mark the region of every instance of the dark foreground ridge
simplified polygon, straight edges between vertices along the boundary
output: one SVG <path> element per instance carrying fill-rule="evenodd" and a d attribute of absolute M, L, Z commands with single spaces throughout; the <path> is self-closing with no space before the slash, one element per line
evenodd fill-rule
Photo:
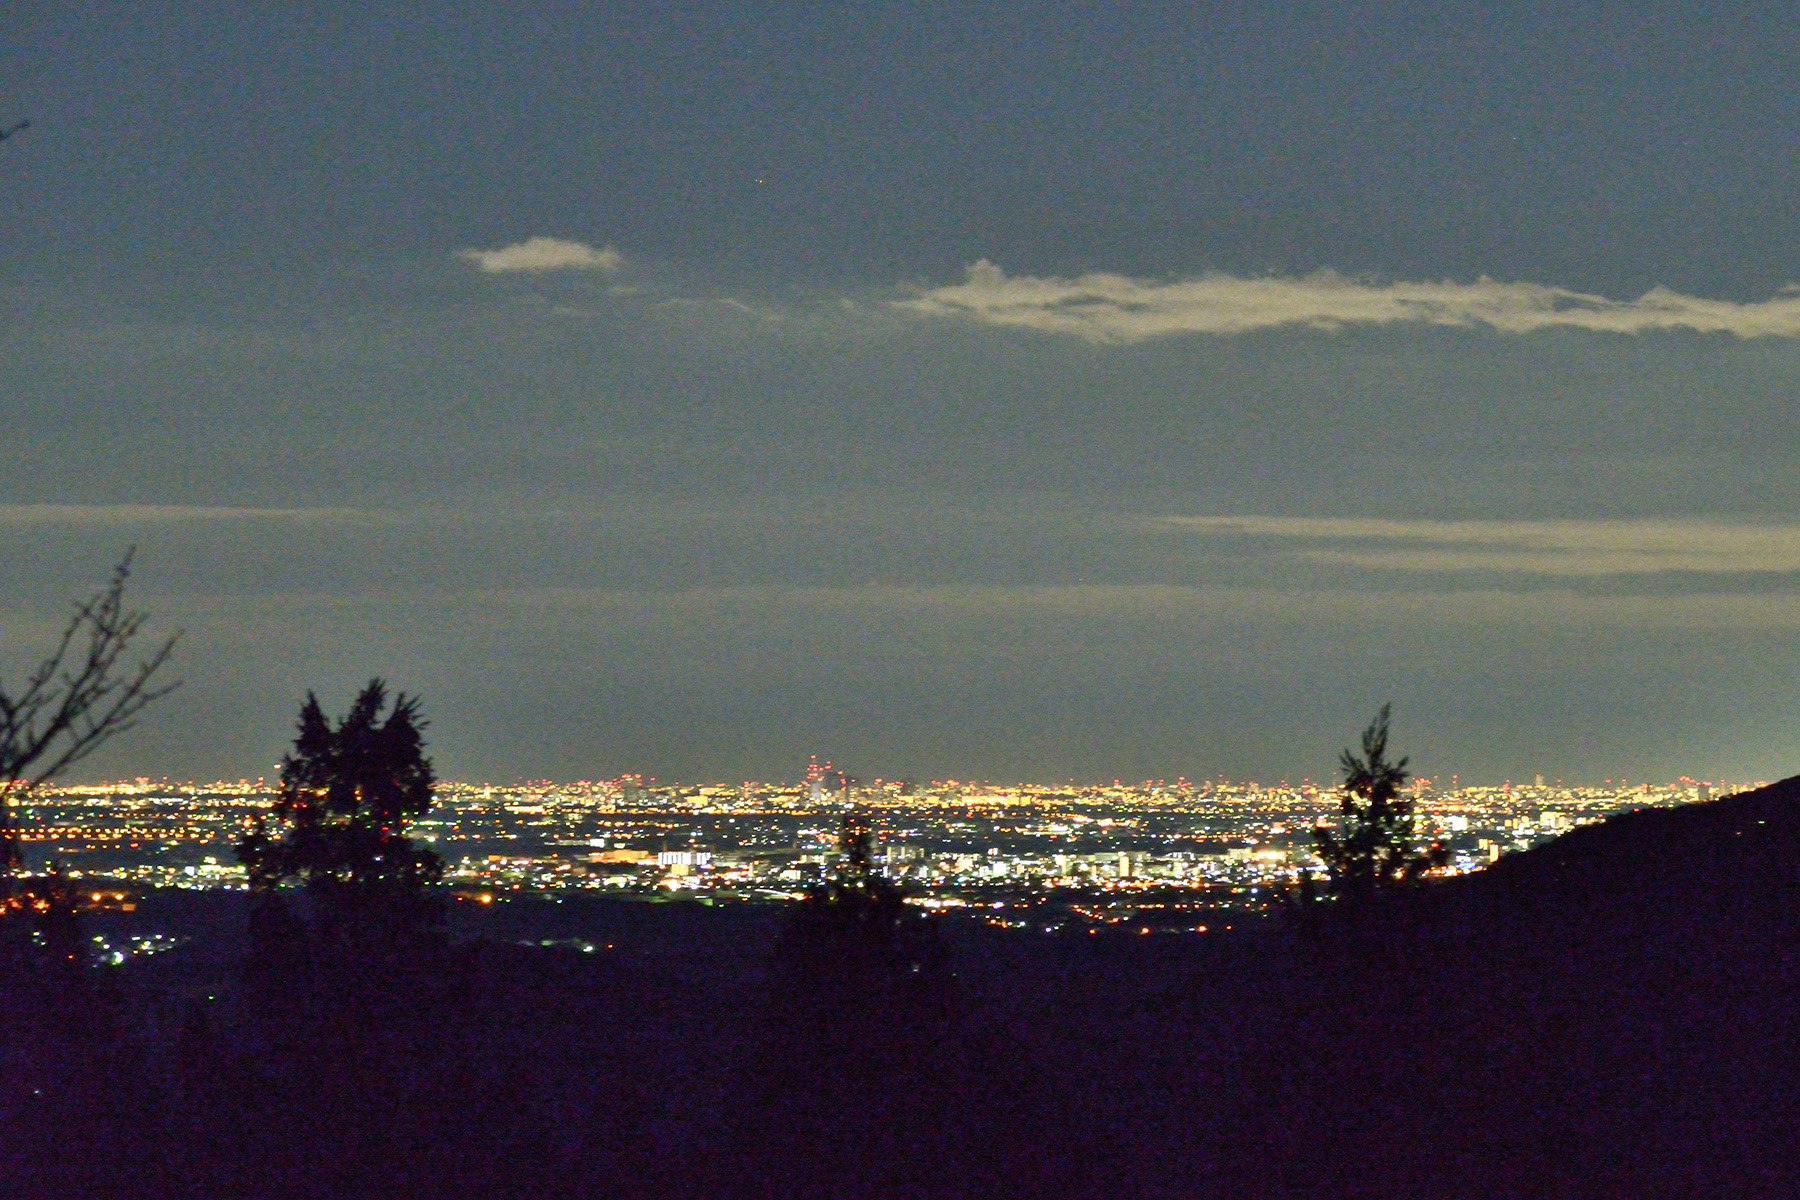
<path fill-rule="evenodd" d="M 1324 1194 L 1352 1195 L 1384 1178 L 1421 1194 L 1649 1196 L 1800 1194 L 1793 1146 L 1800 1061 L 1800 777 L 1710 803 L 1628 813 L 1410 896 L 1355 928 L 1319 932 L 1312 947 L 1297 954 L 1294 994 L 1282 1001 L 1295 1021 L 1277 1092 L 1265 1096 L 1280 1116 L 1259 1123 L 1295 1195 L 1310 1177 Z"/>
<path fill-rule="evenodd" d="M 822 942 L 799 954 L 782 910 L 526 900 L 452 912 L 449 931 L 395 948 L 323 949 L 264 919 L 254 940 L 241 896 L 161 893 L 135 917 L 185 923 L 187 946 L 103 977 L 19 968 L 6 978 L 1 1146 L 9 1195 L 290 1196 L 1790 1196 L 1800 1193 L 1794 1146 L 1800 1040 L 1800 778 L 1706 804 L 1627 814 L 1467 875 L 1378 902 L 1220 937 L 1041 936 L 969 926 L 946 930 L 941 963 L 920 973 Z"/>

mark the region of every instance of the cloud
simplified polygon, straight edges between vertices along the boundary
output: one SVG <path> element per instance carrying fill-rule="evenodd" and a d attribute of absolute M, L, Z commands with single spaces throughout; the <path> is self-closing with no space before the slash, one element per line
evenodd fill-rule
<path fill-rule="evenodd" d="M 666 647 L 668 639 L 694 636 L 729 641 L 777 631 L 783 644 L 830 641 L 855 628 L 878 631 L 884 645 L 917 649 L 938 642 L 994 648 L 1009 642 L 1042 651 L 1047 630 L 1062 627 L 1088 639 L 1106 631 L 1171 629 L 1190 639 L 1197 629 L 1216 622 L 1332 635 L 1386 625 L 1462 628 L 1472 633 L 1495 628 L 1800 632 L 1800 593 L 1595 594 L 1567 589 L 1319 590 L 1142 584 L 1138 585 L 983 585 L 936 587 L 859 587 L 727 586 L 645 591 L 571 588 L 386 591 L 354 596 L 295 593 L 179 596 L 169 602 L 169 618 L 193 625 L 224 623 L 250 637 L 267 638 L 271 627 L 304 632 L 315 625 L 372 629 L 385 624 L 455 630 L 457 644 L 472 645 L 492 637 L 516 649 L 539 637 L 573 636 L 611 644 Z"/>
<path fill-rule="evenodd" d="M 1226 335 L 1285 326 L 1332 330 L 1352 325 L 1401 323 L 1462 327 L 1482 326 L 1517 335 L 1556 327 L 1629 334 L 1666 329 L 1729 333 L 1741 338 L 1800 336 L 1800 289 L 1791 286 L 1769 300 L 1747 303 L 1699 298 L 1657 287 L 1635 300 L 1616 300 L 1563 288 L 1482 278 L 1469 285 L 1450 281 L 1377 283 L 1323 271 L 1302 277 L 1239 278 L 1221 273 L 1165 283 L 1100 272 L 1072 279 L 1009 275 L 986 259 L 969 266 L 965 282 L 927 290 L 895 306 L 911 312 L 1078 337 L 1098 343 L 1129 343 L 1182 334 Z"/>
<path fill-rule="evenodd" d="M 125 525 L 212 521 L 273 520 L 300 521 L 336 521 L 369 519 L 372 513 L 344 509 L 253 508 L 177 505 L 147 505 L 141 504 L 87 505 L 26 504 L 22 505 L 0 505 L 0 526 L 83 525 Z"/>
<path fill-rule="evenodd" d="M 615 272 L 622 267 L 624 258 L 621 252 L 611 245 L 597 248 L 579 241 L 536 236 L 493 250 L 469 249 L 457 251 L 457 257 L 475 263 L 481 271 L 489 273 L 516 272 L 538 272 L 570 269 Z"/>
<path fill-rule="evenodd" d="M 1800 525 L 1668 520 L 1551 521 L 1423 521 L 1247 517 L 1157 517 L 1157 523 L 1203 534 L 1292 539 L 1318 543 L 1299 552 L 1308 561 L 1365 568 L 1416 571 L 1504 571 L 1566 576 L 1590 576 L 1668 572 L 1755 573 L 1800 572 Z"/>

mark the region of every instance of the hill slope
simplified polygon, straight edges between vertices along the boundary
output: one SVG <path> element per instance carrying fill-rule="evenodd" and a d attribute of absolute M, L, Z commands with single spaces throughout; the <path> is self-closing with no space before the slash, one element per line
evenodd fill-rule
<path fill-rule="evenodd" d="M 1800 1195 L 1792 1150 L 1800 1060 L 1800 777 L 1710 803 L 1626 814 L 1418 893 L 1362 920 L 1324 929 L 1297 955 L 1291 995 L 1271 1005 L 1261 1060 L 1278 1064 L 1265 1079 L 1245 1071 L 1228 1088 L 1255 1099 L 1244 1117 L 1258 1151 L 1280 1166 L 1254 1183 L 1229 1166 L 1222 1172 L 1241 1192 L 1303 1194 L 1658 1196 Z"/>

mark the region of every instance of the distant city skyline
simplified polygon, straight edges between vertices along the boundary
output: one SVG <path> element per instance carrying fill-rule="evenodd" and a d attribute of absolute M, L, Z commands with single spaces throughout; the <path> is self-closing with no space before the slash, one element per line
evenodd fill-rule
<path fill-rule="evenodd" d="M 420 697 L 445 778 L 774 778 L 821 746 L 858 768 L 914 778 L 1328 778 L 1338 751 L 1390 700 L 1397 744 L 1425 774 L 1471 778 L 1785 778 L 1800 763 L 1800 362 L 1800 51 L 1783 13 L 1701 2 L 1641 10 L 1324 5 L 1248 8 L 667 4 L 305 13 L 198 2 L 116 9 L 44 6 L 10 14 L 0 44 L 0 128 L 31 125 L 0 145 L 0 409 L 10 455 L 0 479 L 0 678 L 14 679 L 130 544 L 150 631 L 186 630 L 174 669 L 187 682 L 75 777 L 254 778 L 280 757 L 308 688 L 335 712 L 373 675 Z"/>
<path fill-rule="evenodd" d="M 1341 781 L 1332 778 L 1236 777 L 1217 772 L 1208 775 L 1140 778 L 1104 777 L 1047 779 L 962 777 L 951 775 L 935 778 L 873 776 L 852 781 L 853 796 L 901 786 L 1050 789 L 1150 788 L 1197 791 L 1220 788 L 1331 792 L 1341 790 Z M 1709 799 L 1733 790 L 1765 787 L 1774 780 L 1732 780 L 1684 775 L 1661 779 L 1631 779 L 1623 776 L 1592 780 L 1566 780 L 1535 773 L 1529 777 L 1486 780 L 1465 778 L 1455 772 L 1436 775 L 1413 775 L 1406 787 L 1434 792 L 1505 789 L 1582 791 L 1648 788 L 1685 788 L 1695 793 L 1692 799 Z M 658 789 L 806 788 L 810 778 L 804 774 L 736 780 L 717 778 L 674 778 L 633 771 L 614 776 L 585 776 L 557 779 L 546 776 L 522 776 L 509 779 L 439 778 L 440 787 L 455 790 L 488 788 L 515 789 L 541 786 L 552 788 L 640 785 Z M 104 778 L 61 778 L 39 786 L 45 792 L 69 791 L 96 794 L 160 787 L 276 788 L 279 780 L 279 767 L 263 775 L 215 779 L 181 778 L 165 774 Z M 842 784 L 821 790 L 819 803 L 841 803 Z"/>
<path fill-rule="evenodd" d="M 1337 788 L 1222 781 L 1121 784 L 849 781 L 849 798 L 871 830 L 874 859 L 886 875 L 927 890 L 914 896 L 930 905 L 989 906 L 991 887 L 1039 897 L 1076 887 L 1088 901 L 1109 890 L 1157 887 L 1224 889 L 1212 899 L 1242 916 L 1263 906 L 1248 889 L 1298 883 L 1300 871 L 1322 869 L 1315 829 L 1341 820 Z M 629 777 L 595 782 L 502 785 L 442 782 L 429 809 L 408 825 L 407 835 L 425 839 L 446 864 L 445 882 L 482 903 L 498 892 L 616 892 L 651 896 L 693 893 L 734 900 L 797 900 L 841 848 L 845 793 L 823 786 L 844 776 L 815 761 L 798 782 L 689 785 Z M 20 808 L 19 835 L 28 861 L 62 860 L 73 871 L 153 886 L 233 889 L 246 881 L 235 847 L 278 794 L 270 781 L 189 785 L 143 782 L 45 789 Z M 1712 786 L 1687 779 L 1674 784 L 1586 787 L 1544 784 L 1417 789 L 1412 803 L 1415 837 L 1444 849 L 1440 872 L 1464 873 L 1625 811 L 1692 804 L 1714 798 Z M 1112 924 L 1083 901 L 1062 915 Z M 1184 902 L 1173 910 L 1188 933 L 1195 929 Z"/>

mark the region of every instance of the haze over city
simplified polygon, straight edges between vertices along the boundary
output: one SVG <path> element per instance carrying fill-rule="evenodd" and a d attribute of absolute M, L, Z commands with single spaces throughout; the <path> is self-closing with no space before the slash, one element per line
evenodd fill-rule
<path fill-rule="evenodd" d="M 608 5 L 399 18 L 364 9 L 314 14 L 198 3 L 172 8 L 34 7 L 9 13 L 0 58 L 0 115 L 32 122 L 4 147 L 6 322 L 0 330 L 0 390 L 11 452 L 0 485 L 0 634 L 13 672 L 130 543 L 139 546 L 133 595 L 180 643 L 181 690 L 74 777 L 236 778 L 270 773 L 306 688 L 338 706 L 373 673 L 424 699 L 439 773 L 454 780 L 780 778 L 815 750 L 886 778 L 1328 778 L 1337 752 L 1386 700 L 1418 770 L 1471 781 L 1782 777 L 1800 760 L 1796 374 L 1800 370 L 1793 38 L 1778 14 L 1677 5 L 1655 21 L 1625 10 L 1390 8 L 1045 10 Z"/>

